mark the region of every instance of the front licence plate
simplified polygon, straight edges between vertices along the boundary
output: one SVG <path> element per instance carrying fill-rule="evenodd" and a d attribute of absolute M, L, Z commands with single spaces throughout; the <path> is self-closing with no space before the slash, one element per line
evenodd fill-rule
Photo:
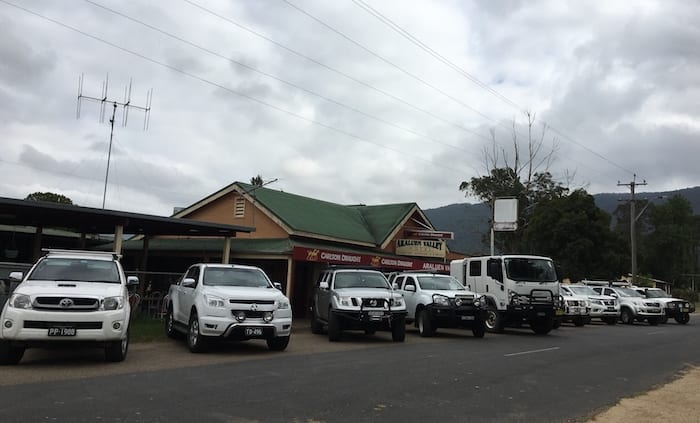
<path fill-rule="evenodd" d="M 464 320 L 475 320 L 475 316 L 461 316 L 461 319 Z"/>
<path fill-rule="evenodd" d="M 258 337 L 263 335 L 263 330 L 262 328 L 252 327 L 246 327 L 244 330 L 244 334 L 245 336 L 254 337 Z"/>
<path fill-rule="evenodd" d="M 77 332 L 75 327 L 52 327 L 48 328 L 48 336 L 75 336 Z"/>
<path fill-rule="evenodd" d="M 689 309 L 687 308 L 681 308 L 681 312 L 685 313 L 689 312 Z"/>
<path fill-rule="evenodd" d="M 369 311 L 368 314 L 371 317 L 382 317 L 384 314 L 384 312 L 382 311 Z"/>

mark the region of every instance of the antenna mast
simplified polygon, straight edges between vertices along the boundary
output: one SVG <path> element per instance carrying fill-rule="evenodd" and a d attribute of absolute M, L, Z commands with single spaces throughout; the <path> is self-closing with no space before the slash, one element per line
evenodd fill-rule
<path fill-rule="evenodd" d="M 147 91 L 145 106 L 138 106 L 131 103 L 132 80 L 130 79 L 128 87 L 125 87 L 124 98 L 123 102 L 107 98 L 108 92 L 108 74 L 103 82 L 102 89 L 102 95 L 100 98 L 83 95 L 83 90 L 84 74 L 80 74 L 78 88 L 77 107 L 76 118 L 80 119 L 81 104 L 83 99 L 100 102 L 100 123 L 104 123 L 106 106 L 107 102 L 112 104 L 112 114 L 109 120 L 110 124 L 110 132 L 108 157 L 105 176 L 102 205 L 103 210 L 105 208 L 105 204 L 113 139 L 114 125 L 117 108 L 121 106 L 123 110 L 122 117 L 122 127 L 126 127 L 128 119 L 129 109 L 133 108 L 142 111 L 144 115 L 143 131 L 147 131 L 150 120 L 150 114 L 153 90 L 152 88 Z"/>

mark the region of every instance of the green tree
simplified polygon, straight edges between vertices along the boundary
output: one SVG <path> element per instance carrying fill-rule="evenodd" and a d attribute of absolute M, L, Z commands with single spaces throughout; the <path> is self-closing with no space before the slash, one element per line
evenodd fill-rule
<path fill-rule="evenodd" d="M 28 195 L 24 200 L 36 201 L 51 202 L 56 203 L 67 204 L 72 205 L 73 203 L 71 199 L 63 195 L 50 192 L 35 192 Z"/>
<path fill-rule="evenodd" d="M 264 182 L 261 175 L 258 174 L 257 176 L 251 178 L 250 180 L 250 184 L 256 186 L 260 187 L 263 186 Z"/>
<path fill-rule="evenodd" d="M 698 233 L 697 220 L 694 216 L 690 202 L 682 196 L 677 195 L 668 200 L 665 204 L 650 207 L 650 223 L 653 230 L 642 238 L 641 243 L 639 263 L 640 271 L 650 275 L 654 278 L 670 282 L 677 288 L 685 286 L 688 279 L 682 275 L 696 272 L 696 247 L 698 243 Z"/>
<path fill-rule="evenodd" d="M 626 252 L 624 244 L 618 235 L 610 229 L 611 216 L 596 206 L 594 198 L 581 188 L 570 194 L 543 199 L 536 204 L 527 226 L 523 232 L 523 242 L 529 253 L 545 255 L 551 257 L 560 265 L 562 272 L 561 277 L 567 277 L 573 281 L 578 281 L 585 278 L 594 279 L 612 279 L 619 275 L 620 267 L 624 262 Z"/>

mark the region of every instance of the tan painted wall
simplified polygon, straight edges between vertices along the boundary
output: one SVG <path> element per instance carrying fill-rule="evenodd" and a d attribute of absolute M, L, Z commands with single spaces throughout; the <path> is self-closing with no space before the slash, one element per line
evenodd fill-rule
<path fill-rule="evenodd" d="M 290 235 L 280 226 L 266 215 L 248 200 L 245 201 L 245 210 L 243 218 L 238 218 L 234 216 L 234 209 L 235 199 L 239 195 L 236 193 L 230 193 L 183 217 L 200 220 L 219 223 L 253 227 L 257 229 L 254 232 L 248 233 L 239 232 L 235 238 L 269 239 L 267 238 L 285 238 Z"/>

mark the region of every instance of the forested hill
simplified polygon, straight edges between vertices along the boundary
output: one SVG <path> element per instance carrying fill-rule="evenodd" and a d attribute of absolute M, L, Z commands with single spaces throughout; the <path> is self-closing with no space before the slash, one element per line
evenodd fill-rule
<path fill-rule="evenodd" d="M 424 210 L 425 214 L 437 230 L 452 231 L 455 235 L 455 239 L 447 242 L 450 250 L 467 254 L 487 254 L 489 249 L 488 240 L 490 209 L 485 203 L 475 204 L 462 203 Z M 700 186 L 681 190 L 662 192 L 643 192 L 636 195 L 637 199 L 650 199 L 658 204 L 668 198 L 678 195 L 685 197 L 691 204 L 695 215 L 700 214 Z M 630 199 L 629 193 L 602 193 L 593 195 L 597 206 L 611 215 L 622 200 Z"/>

